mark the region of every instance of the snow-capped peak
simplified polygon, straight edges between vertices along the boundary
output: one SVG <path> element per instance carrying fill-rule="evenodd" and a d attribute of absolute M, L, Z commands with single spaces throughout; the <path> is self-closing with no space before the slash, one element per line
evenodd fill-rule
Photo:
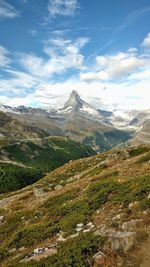
<path fill-rule="evenodd" d="M 71 94 L 68 99 L 64 105 L 64 107 L 58 110 L 58 113 L 68 114 L 72 112 L 80 112 L 80 113 L 85 115 L 86 113 L 89 116 L 93 116 L 98 118 L 101 119 L 102 117 L 98 110 L 96 109 L 91 105 L 86 102 L 82 99 L 81 98 L 77 92 L 73 90 Z"/>

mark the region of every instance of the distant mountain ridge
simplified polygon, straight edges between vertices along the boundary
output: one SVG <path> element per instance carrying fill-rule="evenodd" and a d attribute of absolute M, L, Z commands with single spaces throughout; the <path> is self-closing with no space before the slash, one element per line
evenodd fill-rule
<path fill-rule="evenodd" d="M 49 136 L 65 136 L 85 144 L 92 146 L 95 150 L 100 151 L 106 150 L 118 145 L 121 145 L 129 140 L 134 140 L 136 145 L 135 137 L 142 128 L 143 125 L 148 125 L 145 127 L 147 138 L 144 137 L 140 142 L 138 138 L 138 143 L 150 142 L 150 138 L 147 134 L 149 130 L 149 123 L 145 122 L 150 119 L 150 110 L 146 111 L 140 111 L 134 110 L 130 111 L 118 110 L 110 111 L 98 108 L 96 108 L 82 99 L 77 92 L 73 90 L 67 101 L 64 104 L 62 108 L 55 110 L 47 110 L 40 108 L 34 108 L 22 106 L 16 107 L 11 107 L 4 105 L 0 106 L 1 113 L 0 117 L 2 117 L 2 113 L 6 115 L 12 121 L 6 129 L 0 129 L 0 134 L 1 138 L 7 136 L 7 137 L 14 132 L 13 137 L 15 136 L 19 137 L 23 136 L 23 138 L 33 137 L 37 138 Z M 15 130 L 14 124 L 18 125 Z M 27 134 L 30 130 L 31 134 Z M 36 135 L 33 133 L 36 132 Z M 142 139 L 141 135 L 140 139 Z"/>

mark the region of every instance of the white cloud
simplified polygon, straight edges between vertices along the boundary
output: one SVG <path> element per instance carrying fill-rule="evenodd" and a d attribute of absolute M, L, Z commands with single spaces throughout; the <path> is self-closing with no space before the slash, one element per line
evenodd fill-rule
<path fill-rule="evenodd" d="M 2 97 L 3 93 L 11 95 L 10 96 L 10 98 L 14 97 L 17 95 L 23 95 L 23 96 L 30 92 L 30 90 L 38 84 L 38 81 L 33 77 L 23 72 L 15 71 L 8 69 L 9 70 L 5 70 L 9 75 L 10 76 L 5 79 L 0 79 L 0 92 Z"/>
<path fill-rule="evenodd" d="M 150 60 L 150 59 L 148 59 L 143 56 L 137 54 L 137 50 L 135 48 L 131 48 L 126 52 L 120 52 L 114 55 L 112 55 L 96 56 L 95 60 L 96 60 L 95 68 L 95 72 L 91 72 L 81 73 L 80 75 L 81 79 L 85 80 L 89 80 L 89 81 L 94 79 L 99 80 L 111 80 L 118 79 L 118 81 L 123 78 L 124 78 L 133 72 L 135 72 L 149 64 Z"/>
<path fill-rule="evenodd" d="M 11 19 L 16 17 L 19 16 L 19 12 L 10 4 L 5 1 L 6 0 L 0 0 L 0 18 L 9 18 Z"/>
<path fill-rule="evenodd" d="M 141 45 L 146 48 L 150 48 L 150 33 L 148 33 L 146 37 L 144 39 Z"/>
<path fill-rule="evenodd" d="M 8 50 L 4 47 L 0 45 L 0 67 L 2 67 L 6 66 L 4 67 L 8 66 L 11 61 L 10 60 L 8 56 L 9 54 Z"/>
<path fill-rule="evenodd" d="M 71 68 L 74 69 L 81 69 L 83 68 L 84 58 L 80 51 L 83 46 L 88 42 L 88 38 L 79 38 L 74 42 L 62 38 L 59 38 L 55 39 L 50 39 L 46 44 L 44 48 L 44 52 L 48 55 L 48 59 L 44 59 L 33 54 L 27 55 L 26 54 L 21 56 L 20 61 L 21 63 L 28 72 L 37 77 L 49 78 L 54 74 L 63 73 L 67 70 Z"/>
<path fill-rule="evenodd" d="M 78 7 L 78 5 L 77 0 L 49 0 L 48 7 L 49 14 L 53 17 L 58 16 L 56 15 L 68 16 L 72 16 L 74 15 L 76 10 Z"/>
<path fill-rule="evenodd" d="M 84 61 L 84 57 L 81 51 L 82 47 L 90 40 L 82 37 L 74 41 L 68 39 L 60 38 L 51 39 L 46 42 L 44 48 L 45 58 L 39 57 L 32 54 L 28 55 L 21 55 L 20 60 L 27 72 L 22 72 L 5 69 L 10 76 L 11 77 L 1 80 L 0 81 L 0 90 L 5 96 L 1 97 L 1 101 L 10 105 L 23 105 L 39 106 L 47 108 L 54 108 L 61 107 L 73 89 L 78 91 L 82 97 L 92 102 L 92 96 L 101 99 L 104 103 L 98 107 L 101 108 L 108 106 L 110 110 L 117 106 L 118 108 L 125 109 L 143 109 L 150 108 L 149 100 L 150 98 L 150 58 L 149 49 L 146 54 L 144 51 L 142 55 L 141 52 L 135 48 L 130 48 L 125 52 L 121 52 L 111 55 L 99 55 L 95 56 L 94 66 L 92 62 L 86 67 L 87 72 L 85 72 Z M 66 81 L 60 81 L 56 80 L 54 74 L 62 74 L 58 76 L 63 78 L 63 73 L 67 70 L 73 70 L 75 69 L 81 72 L 79 78 L 78 74 L 73 78 L 66 78 Z M 103 89 L 107 87 L 107 91 Z"/>

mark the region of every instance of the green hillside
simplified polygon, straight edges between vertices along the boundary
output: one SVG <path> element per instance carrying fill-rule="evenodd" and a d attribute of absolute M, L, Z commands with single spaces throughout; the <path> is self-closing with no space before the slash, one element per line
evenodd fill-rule
<path fill-rule="evenodd" d="M 92 149 L 78 143 L 69 139 L 56 137 L 51 137 L 47 139 L 39 139 L 37 144 L 30 141 L 26 141 L 18 142 L 14 144 L 10 144 L 2 146 L 0 152 L 0 159 L 6 158 L 0 162 L 0 193 L 7 192 L 19 189 L 33 183 L 43 177 L 44 173 L 46 173 L 58 167 L 71 160 L 90 156 L 96 154 Z"/>
<path fill-rule="evenodd" d="M 96 258 L 97 252 L 102 253 L 102 260 L 106 260 L 107 265 L 101 266 L 141 267 L 140 250 L 145 243 L 149 234 L 149 230 L 150 222 L 149 218 L 150 198 L 150 169 L 149 160 L 150 146 L 145 147 L 122 149 L 116 149 L 88 158 L 76 160 L 56 169 L 34 184 L 24 189 L 9 195 L 1 195 L 0 206 L 0 213 L 2 220 L 0 231 L 1 247 L 1 255 L 2 267 L 31 267 L 64 267 L 68 266 L 87 267 L 98 267 Z"/>

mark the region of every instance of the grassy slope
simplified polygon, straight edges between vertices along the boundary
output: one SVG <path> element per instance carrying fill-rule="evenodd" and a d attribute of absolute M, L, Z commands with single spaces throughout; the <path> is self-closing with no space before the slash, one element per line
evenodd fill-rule
<path fill-rule="evenodd" d="M 100 249 L 102 249 L 105 238 L 101 236 L 95 236 L 94 232 L 99 229 L 104 222 L 106 226 L 116 231 L 118 226 L 111 219 L 118 214 L 118 208 L 124 215 L 124 222 L 136 218 L 142 218 L 147 221 L 147 215 L 143 215 L 143 210 L 147 210 L 150 206 L 150 202 L 147 197 L 150 192 L 150 174 L 149 155 L 150 147 L 131 149 L 125 152 L 122 150 L 106 152 L 90 158 L 82 159 L 68 163 L 52 172 L 35 184 L 17 194 L 12 194 L 7 200 L 7 205 L 3 195 L 0 204 L 1 214 L 5 216 L 5 222 L 1 225 L 0 234 L 2 242 L 1 257 L 3 260 L 3 266 L 53 266 L 57 267 L 72 266 L 89 266 L 89 262 L 93 262 L 92 256 Z M 19 260 L 23 258 L 36 247 L 42 247 L 52 243 L 57 239 L 57 233 L 63 230 L 65 238 L 76 232 L 75 228 L 78 223 L 84 223 L 85 226 L 91 220 L 95 226 L 93 230 L 89 233 L 82 233 L 77 237 L 72 240 L 68 240 L 58 247 L 58 254 L 41 260 L 40 262 L 19 263 Z M 129 204 L 135 201 L 138 203 L 136 210 L 129 210 Z M 18 254 L 21 247 L 26 247 L 19 257 L 20 258 L 12 259 L 14 255 Z M 131 256 L 130 266 L 139 266 Z M 63 187 L 61 190 L 55 190 L 54 187 L 60 183 Z M 13 256 L 9 251 L 12 247 L 17 249 Z M 39 192 L 39 196 L 34 192 Z M 126 266 L 124 261 L 123 266 Z"/>
<path fill-rule="evenodd" d="M 3 146 L 1 149 L 0 155 L 7 155 L 10 161 L 16 161 L 14 162 L 25 164 L 25 166 L 32 168 L 27 168 L 11 164 L 7 164 L 4 162 L 0 164 L 0 193 L 5 192 L 11 191 L 19 189 L 36 181 L 43 177 L 44 173 L 48 172 L 62 165 L 70 160 L 86 157 L 96 154 L 93 150 L 78 143 L 74 141 L 68 139 L 55 137 L 48 138 L 50 139 L 40 141 L 40 143 L 36 144 L 30 141 L 24 142 L 19 142 L 13 145 Z"/>

